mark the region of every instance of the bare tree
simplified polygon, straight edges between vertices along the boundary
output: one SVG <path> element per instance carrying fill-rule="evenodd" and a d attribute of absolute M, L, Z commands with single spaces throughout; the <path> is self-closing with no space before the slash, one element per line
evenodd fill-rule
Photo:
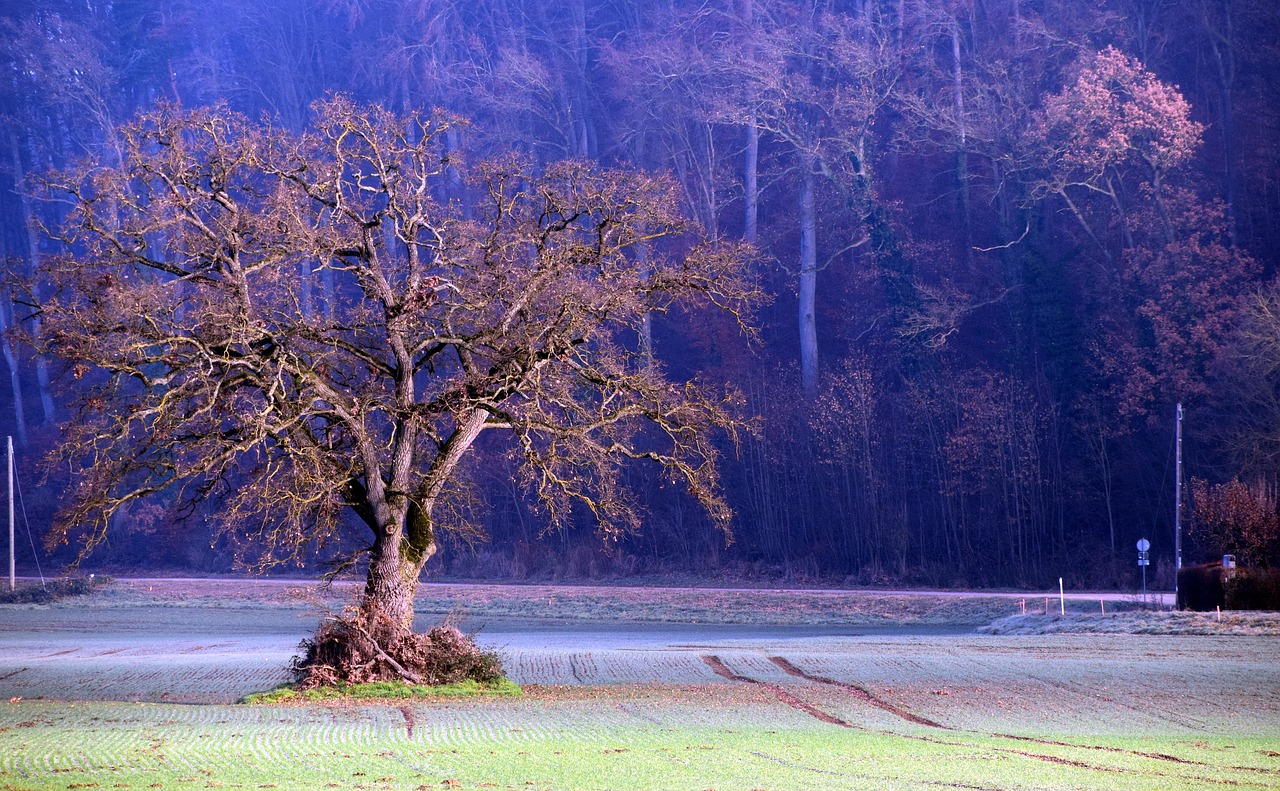
<path fill-rule="evenodd" d="M 410 633 L 416 584 L 444 529 L 460 526 L 450 516 L 464 457 L 484 432 L 507 432 L 522 462 L 522 480 L 556 525 L 584 507 L 607 537 L 634 528 L 641 516 L 621 482 L 622 468 L 640 459 L 656 462 L 691 492 L 726 531 L 730 514 L 717 483 L 715 432 L 737 432 L 733 395 L 673 379 L 646 361 L 639 335 L 644 315 L 701 305 L 730 312 L 746 329 L 755 290 L 745 278 L 746 248 L 703 244 L 679 210 L 678 190 L 665 178 L 568 161 L 535 173 L 511 159 L 469 169 L 479 204 L 468 211 L 440 201 L 452 162 L 444 139 L 453 119 L 362 108 L 340 96 L 317 105 L 314 130 L 301 135 L 249 122 L 223 108 L 186 111 L 162 107 L 122 129 L 123 163 L 90 162 L 45 180 L 44 195 L 69 204 L 68 222 L 54 234 L 63 252 L 42 267 L 53 294 L 39 304 L 48 349 L 68 361 L 81 386 L 58 456 L 75 474 L 53 541 L 79 536 L 83 556 L 102 540 L 114 513 L 136 499 L 169 490 L 186 502 L 221 496 L 220 527 L 262 562 L 296 559 L 307 548 L 342 536 L 345 512 L 357 515 L 368 533 L 368 569 L 360 616 Z M 329 312 L 304 311 L 297 269 L 305 260 L 332 271 L 339 286 Z M 631 254 L 640 244 L 649 249 L 646 261 Z"/>

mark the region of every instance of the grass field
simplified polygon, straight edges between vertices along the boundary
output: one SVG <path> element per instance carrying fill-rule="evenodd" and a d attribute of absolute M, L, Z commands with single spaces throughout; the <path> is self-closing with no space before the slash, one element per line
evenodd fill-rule
<path fill-rule="evenodd" d="M 230 705 L 222 703 L 277 679 L 292 649 L 315 621 L 317 602 L 300 592 L 240 584 L 233 594 L 175 584 L 94 593 L 78 605 L 0 606 L 0 789 L 150 788 L 587 789 L 1091 789 L 1280 788 L 1280 639 L 1253 621 L 1245 632 L 1204 635 L 1120 634 L 980 635 L 938 615 L 952 603 L 889 601 L 878 608 L 874 598 L 767 592 L 780 614 L 791 608 L 800 627 L 734 625 L 732 611 L 715 626 L 658 624 L 652 618 L 688 599 L 686 617 L 713 611 L 706 600 L 673 592 L 618 591 L 540 589 L 541 603 L 486 586 L 467 604 L 464 587 L 449 590 L 448 610 L 497 619 L 492 601 L 507 625 L 480 633 L 506 652 L 511 677 L 527 686 L 524 697 L 355 704 Z M 510 626 L 520 607 L 572 623 Z M 635 626 L 618 620 L 631 603 L 640 609 Z M 980 606 L 1010 613 L 1009 601 Z M 614 613 L 610 623 L 591 612 Z"/>
<path fill-rule="evenodd" d="M 245 707 L 138 704 L 28 704 L 3 719 L 0 787 L 19 789 L 70 788 L 314 788 L 687 789 L 1080 788 L 1149 789 L 1275 787 L 1280 765 L 1275 739 L 1241 737 L 1061 739 L 1019 738 L 906 724 L 889 730 L 854 722 L 842 728 L 783 711 L 763 700 L 702 701 L 687 691 L 650 690 L 632 699 L 623 690 L 604 699 L 471 703 L 464 707 Z"/>

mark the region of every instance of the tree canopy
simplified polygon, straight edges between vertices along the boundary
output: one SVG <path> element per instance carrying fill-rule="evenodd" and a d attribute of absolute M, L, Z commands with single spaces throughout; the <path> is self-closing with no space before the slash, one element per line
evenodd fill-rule
<path fill-rule="evenodd" d="M 727 312 L 747 330 L 756 293 L 747 275 L 747 248 L 704 241 L 681 211 L 675 185 L 663 176 L 568 161 L 537 168 L 514 157 L 474 164 L 445 149 L 445 135 L 459 121 L 444 114 L 397 114 L 339 96 L 316 104 L 313 126 L 301 134 L 246 119 L 222 106 L 190 111 L 164 105 L 120 129 L 120 161 L 100 157 L 43 179 L 43 197 L 67 204 L 66 221 L 53 233 L 62 246 L 40 269 L 51 290 L 39 302 L 43 349 L 68 361 L 79 383 L 59 456 L 76 474 L 54 540 L 66 541 L 79 529 L 84 553 L 103 539 L 117 510 L 137 499 L 168 491 L 185 503 L 216 495 L 220 528 L 260 558 L 279 560 L 340 536 L 353 512 L 367 529 L 370 575 L 363 605 L 408 628 L 414 587 L 442 529 L 462 527 L 463 459 L 484 432 L 507 433 L 525 486 L 556 524 L 584 507 L 607 535 L 634 528 L 638 510 L 620 475 L 632 462 L 653 461 L 690 491 L 725 531 L 730 517 L 718 483 L 716 433 L 740 428 L 732 393 L 670 378 L 645 345 L 645 317 L 699 304 Z"/>

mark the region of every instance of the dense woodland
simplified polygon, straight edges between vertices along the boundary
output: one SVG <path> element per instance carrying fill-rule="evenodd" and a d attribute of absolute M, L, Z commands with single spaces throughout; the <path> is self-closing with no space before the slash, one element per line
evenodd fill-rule
<path fill-rule="evenodd" d="M 655 360 L 679 380 L 697 376 L 736 388 L 756 430 L 723 449 L 722 479 L 733 517 L 732 541 L 680 487 L 642 464 L 627 472 L 647 511 L 638 530 L 603 542 L 586 514 L 554 532 L 515 474 L 509 446 L 484 442 L 468 462 L 475 498 L 467 504 L 484 535 L 457 535 L 429 567 L 435 574 L 520 579 L 632 575 L 761 577 L 929 585 L 1137 584 L 1135 540 L 1150 538 L 1156 580 L 1172 583 L 1175 404 L 1185 405 L 1184 475 L 1202 492 L 1234 479 L 1240 497 L 1273 515 L 1280 444 L 1280 126 L 1280 7 L 1258 0 L 571 0 L 553 5 L 533 0 L 286 0 L 255 4 L 223 0 L 11 0 L 1 12 L 0 240 L 10 274 L 21 275 L 54 247 L 40 228 L 58 224 L 58 205 L 36 202 L 23 187 L 33 175 L 88 157 L 120 157 L 121 126 L 138 111 L 165 102 L 186 108 L 218 103 L 292 129 L 308 125 L 314 102 L 337 92 L 402 113 L 438 107 L 468 120 L 448 131 L 449 155 L 476 161 L 515 152 L 538 166 L 570 158 L 672 174 L 687 213 L 712 238 L 749 241 L 768 302 L 758 313 L 759 338 L 745 339 L 731 320 L 708 313 L 655 313 L 649 321 Z M 38 459 L 54 445 L 80 373 L 30 350 L 42 327 L 18 294 L 0 303 L 8 384 L 0 393 L 0 430 L 13 435 L 22 458 Z M 162 498 L 121 513 L 96 562 L 118 566 L 228 570 L 236 560 L 236 542 L 209 527 L 213 500 L 186 514 Z M 27 513 L 36 532 L 48 530 L 68 472 L 23 466 Z M 1235 549 L 1230 536 L 1196 526 L 1188 507 L 1187 562 Z M 334 283 L 303 269 L 305 311 L 324 311 Z M 1276 561 L 1273 536 L 1255 556 Z"/>

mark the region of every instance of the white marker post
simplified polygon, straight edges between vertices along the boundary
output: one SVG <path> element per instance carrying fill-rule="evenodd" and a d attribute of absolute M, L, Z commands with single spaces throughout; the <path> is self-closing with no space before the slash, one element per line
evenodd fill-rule
<path fill-rule="evenodd" d="M 1060 614 L 1065 616 L 1065 598 L 1063 584 L 1063 578 L 1059 577 L 1060 599 Z"/>

